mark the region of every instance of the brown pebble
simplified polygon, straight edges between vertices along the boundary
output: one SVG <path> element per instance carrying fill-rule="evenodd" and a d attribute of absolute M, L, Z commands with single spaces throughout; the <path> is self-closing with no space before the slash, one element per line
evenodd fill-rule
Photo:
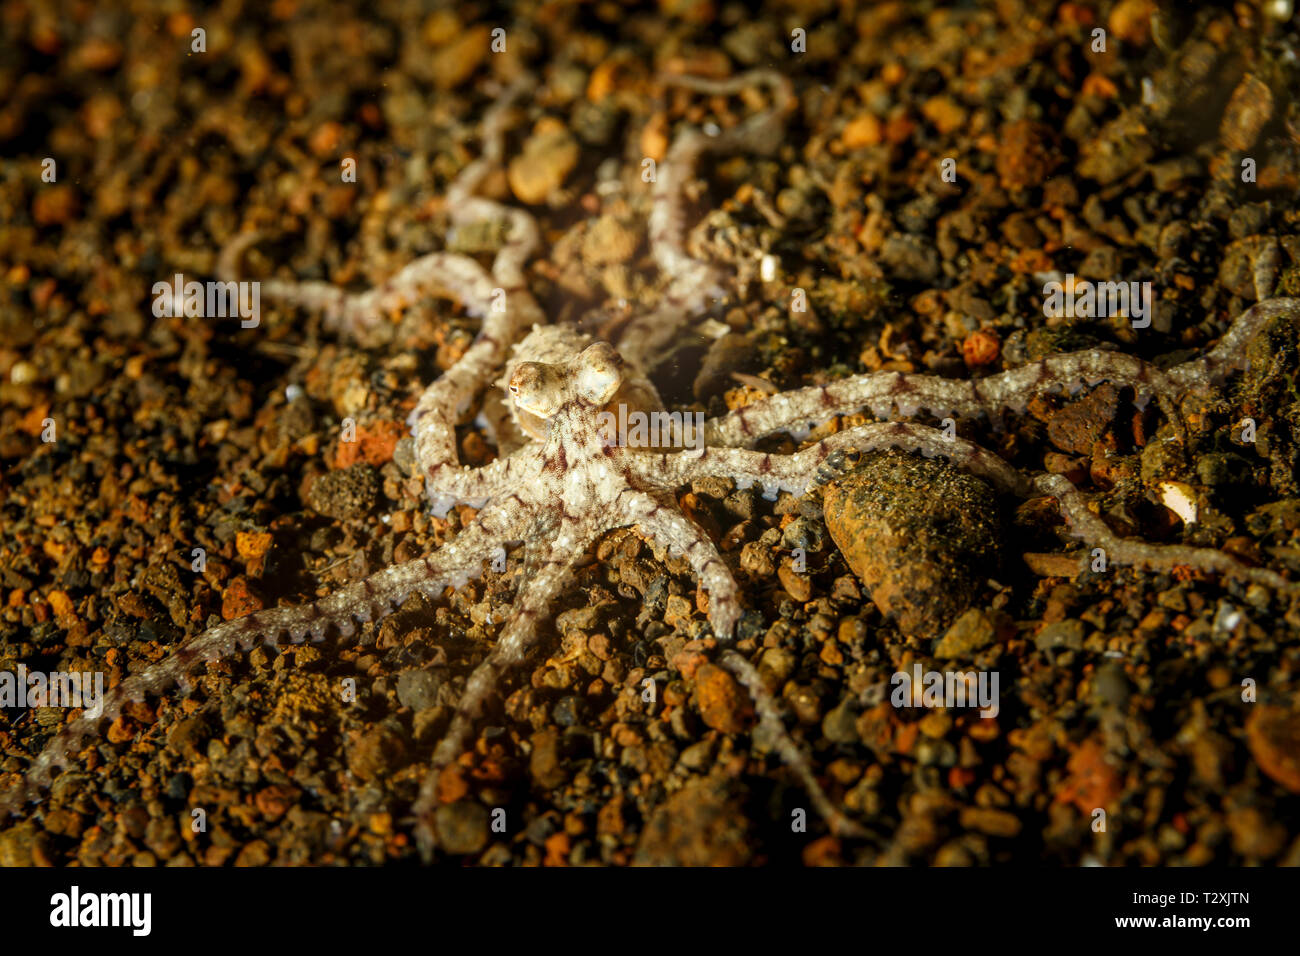
<path fill-rule="evenodd" d="M 564 125 L 557 121 L 544 121 L 538 123 L 533 134 L 525 143 L 521 154 L 510 161 L 507 173 L 509 185 L 516 198 L 528 204 L 542 203 L 552 191 L 560 186 L 576 165 L 580 154 L 580 146 Z"/>
<path fill-rule="evenodd" d="M 827 528 L 851 568 L 871 591 L 872 599 L 884 614 L 892 614 L 906 633 L 940 636 L 968 605 L 998 565 L 1002 538 L 996 500 L 987 484 L 947 463 L 892 451 L 869 454 L 854 471 L 828 488 L 823 501 Z"/>
<path fill-rule="evenodd" d="M 744 729 L 750 706 L 749 698 L 730 673 L 713 664 L 701 665 L 695 675 L 697 701 L 702 718 L 709 727 L 724 733 L 738 733 Z"/>
<path fill-rule="evenodd" d="M 262 609 L 264 605 L 263 601 L 249 590 L 248 580 L 241 575 L 232 579 L 229 585 L 223 593 L 222 608 L 222 616 L 224 620 L 232 620 Z"/>
<path fill-rule="evenodd" d="M 1300 793 L 1300 713 L 1283 707 L 1264 704 L 1254 704 L 1246 723 L 1247 742 L 1252 755 L 1265 774 L 1292 793 Z"/>
<path fill-rule="evenodd" d="M 1271 88 L 1255 76 L 1247 74 L 1234 90 L 1221 121 L 1220 134 L 1224 144 L 1228 149 L 1239 152 L 1249 150 L 1255 143 L 1260 133 L 1273 115 L 1274 100 Z"/>
<path fill-rule="evenodd" d="M 797 601 L 806 602 L 811 598 L 812 591 L 811 582 L 807 575 L 799 574 L 787 563 L 783 563 L 778 570 L 778 577 L 786 591 Z"/>

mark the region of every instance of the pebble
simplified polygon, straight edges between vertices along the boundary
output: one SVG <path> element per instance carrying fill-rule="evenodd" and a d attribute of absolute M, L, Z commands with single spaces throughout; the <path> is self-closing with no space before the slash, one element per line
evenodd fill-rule
<path fill-rule="evenodd" d="M 1002 537 L 996 497 L 987 484 L 945 462 L 892 451 L 868 454 L 853 472 L 828 487 L 823 499 L 826 526 L 849 565 L 871 592 L 872 600 L 883 613 L 894 616 L 904 633 L 940 636 L 971 603 L 1000 562 Z"/>
<path fill-rule="evenodd" d="M 582 244 L 582 256 L 587 265 L 594 268 L 627 262 L 632 259 L 641 242 L 641 233 L 631 221 L 610 215 L 604 215 L 597 218 L 584 233 Z"/>
<path fill-rule="evenodd" d="M 359 518 L 369 513 L 376 503 L 380 485 L 378 474 L 374 468 L 367 464 L 357 464 L 345 469 L 330 471 L 318 477 L 312 484 L 308 492 L 306 504 L 320 514 L 340 520 Z"/>
<path fill-rule="evenodd" d="M 973 608 L 962 613 L 935 646 L 934 655 L 940 659 L 968 659 L 977 651 L 992 644 L 996 637 L 994 622 L 985 612 L 977 608 Z"/>
<path fill-rule="evenodd" d="M 1220 125 L 1220 135 L 1226 147 L 1234 152 L 1245 152 L 1253 147 L 1260 133 L 1273 115 L 1274 99 L 1270 87 L 1255 76 L 1248 74 L 1239 83 L 1232 94 Z"/>
<path fill-rule="evenodd" d="M 823 718 L 821 726 L 823 735 L 829 740 L 834 743 L 852 744 L 858 742 L 859 737 L 856 726 L 857 714 L 853 705 L 853 695 L 845 698 Z"/>
<path fill-rule="evenodd" d="M 1055 145 L 1053 132 L 1045 125 L 1024 120 L 1007 123 L 1002 129 L 996 157 L 996 168 L 1003 187 L 1009 190 L 1030 189 L 1043 184 L 1059 160 L 1060 152 Z"/>
<path fill-rule="evenodd" d="M 473 75 L 489 52 L 491 36 L 489 26 L 477 25 L 467 29 L 458 28 L 451 33 L 449 41 L 429 57 L 428 74 L 440 90 L 450 90 L 460 85 Z"/>
<path fill-rule="evenodd" d="M 807 575 L 796 572 L 789 563 L 782 563 L 777 572 L 780 582 L 790 596 L 800 602 L 807 602 L 811 597 L 812 592 L 811 581 Z"/>
<path fill-rule="evenodd" d="M 1082 621 L 1071 619 L 1050 623 L 1037 633 L 1034 638 L 1035 647 L 1040 651 L 1047 651 L 1059 649 L 1082 650 L 1085 634 L 1085 627 Z"/>
<path fill-rule="evenodd" d="M 433 670 L 407 670 L 398 675 L 396 689 L 399 703 L 416 711 L 420 711 L 433 706 L 437 703 L 438 692 L 444 680 Z"/>
<path fill-rule="evenodd" d="M 490 816 L 488 810 L 479 803 L 468 800 L 461 800 L 456 802 L 439 806 L 434 813 L 434 825 L 440 849 L 451 855 L 462 856 L 477 854 L 486 846 L 490 836 L 489 830 Z"/>
<path fill-rule="evenodd" d="M 1120 396 L 1118 388 L 1109 384 L 1104 384 L 1083 397 L 1070 403 L 1049 417 L 1047 428 L 1049 437 L 1056 446 L 1066 452 L 1091 455 L 1095 444 L 1114 420 L 1117 414 Z"/>
<path fill-rule="evenodd" d="M 883 126 L 881 122 L 874 114 L 864 112 L 847 123 L 842 134 L 842 142 L 846 149 L 858 149 L 880 144 L 883 140 Z"/>
<path fill-rule="evenodd" d="M 1069 775 L 1057 789 L 1056 798 L 1058 802 L 1072 803 L 1084 814 L 1090 816 L 1094 809 L 1110 807 L 1119 797 L 1122 791 L 1122 779 L 1119 773 L 1107 758 L 1104 747 L 1094 739 L 1089 739 L 1079 746 L 1071 756 L 1067 764 Z"/>
<path fill-rule="evenodd" d="M 1300 794 L 1300 713 L 1280 706 L 1264 704 L 1254 704 L 1246 723 L 1247 744 L 1261 770 L 1288 791 Z"/>
<path fill-rule="evenodd" d="M 700 666 L 695 674 L 697 704 L 702 718 L 708 726 L 723 733 L 739 733 L 745 728 L 747 715 L 751 709 L 748 695 L 730 673 L 718 666 L 706 663 Z"/>
<path fill-rule="evenodd" d="M 734 784 L 728 780 L 712 776 L 693 779 L 656 809 L 642 831 L 633 862 L 638 866 L 742 866 L 750 861 L 755 844 L 748 831 L 749 816 L 741 804 Z"/>
<path fill-rule="evenodd" d="M 695 771 L 704 769 L 711 763 L 715 749 L 715 742 L 711 739 L 706 739 L 687 746 L 682 752 L 679 761 L 683 768 Z"/>
<path fill-rule="evenodd" d="M 991 836 L 1009 838 L 1017 836 L 1022 828 L 1021 820 L 1012 813 L 991 808 L 967 807 L 960 812 L 960 823 L 965 828 Z"/>
<path fill-rule="evenodd" d="M 509 162 L 507 176 L 511 190 L 520 201 L 530 204 L 541 204 L 553 191 L 559 187 L 577 164 L 580 153 L 580 144 L 561 122 L 554 120 L 544 120 L 538 123 L 532 135 L 525 143 L 521 153 Z"/>
<path fill-rule="evenodd" d="M 406 745 L 399 735 L 384 725 L 379 725 L 362 732 L 354 732 L 347 754 L 348 768 L 362 780 L 375 780 L 393 771 L 403 762 L 406 755 Z"/>

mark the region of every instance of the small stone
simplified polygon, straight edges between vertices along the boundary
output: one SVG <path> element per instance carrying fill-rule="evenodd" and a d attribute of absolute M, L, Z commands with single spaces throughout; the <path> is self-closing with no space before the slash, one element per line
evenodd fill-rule
<path fill-rule="evenodd" d="M 999 148 L 996 154 L 996 165 L 999 178 L 1004 188 L 1009 190 L 1028 189 L 1041 185 L 1051 173 L 1058 161 L 1059 151 L 1055 148 L 1053 134 L 1050 128 L 1042 124 L 1022 120 L 1006 124 L 1001 131 Z"/>
<path fill-rule="evenodd" d="M 1022 826 L 1020 819 L 1012 813 L 991 808 L 969 807 L 961 810 L 960 821 L 964 828 L 997 837 L 1016 837 L 1020 831 Z"/>
<path fill-rule="evenodd" d="M 764 650 L 759 667 L 760 673 L 770 674 L 778 681 L 784 681 L 793 673 L 796 663 L 794 655 L 784 648 L 776 647 Z"/>
<path fill-rule="evenodd" d="M 701 740 L 687 747 L 682 751 L 679 761 L 682 767 L 689 770 L 698 771 L 707 767 L 712 760 L 715 747 L 713 740 Z"/>
<path fill-rule="evenodd" d="M 1274 109 L 1274 98 L 1269 86 L 1253 75 L 1248 74 L 1243 78 L 1234 91 L 1224 112 L 1220 128 L 1220 136 L 1226 148 L 1235 152 L 1244 152 L 1254 145 L 1260 133 L 1272 117 Z"/>
<path fill-rule="evenodd" d="M 857 715 L 852 705 L 853 701 L 852 696 L 847 696 L 836 707 L 826 714 L 822 721 L 822 733 L 829 740 L 834 743 L 852 744 L 857 742 L 859 738 L 856 726 Z"/>
<path fill-rule="evenodd" d="M 261 599 L 250 591 L 247 579 L 241 575 L 232 579 L 229 585 L 223 593 L 222 616 L 224 620 L 232 620 L 262 609 L 265 605 Z"/>
<path fill-rule="evenodd" d="M 520 201 L 530 204 L 539 204 L 561 185 L 576 165 L 580 154 L 580 145 L 561 122 L 544 120 L 538 124 L 533 134 L 525 143 L 521 154 L 509 162 L 507 177 L 510 187 Z"/>
<path fill-rule="evenodd" d="M 907 234 L 889 234 L 880 251 L 879 258 L 893 277 L 899 280 L 926 283 L 934 282 L 940 274 L 941 266 L 939 255 L 934 245 L 918 236 Z"/>
<path fill-rule="evenodd" d="M 1084 815 L 1091 815 L 1094 809 L 1109 807 L 1118 799 L 1122 791 L 1122 783 L 1119 773 L 1107 759 L 1104 747 L 1094 739 L 1083 742 L 1068 760 L 1067 767 L 1069 775 L 1056 790 L 1056 802 L 1073 803 Z"/>
<path fill-rule="evenodd" d="M 987 484 L 943 461 L 890 451 L 869 454 L 853 472 L 828 488 L 824 497 L 825 520 L 831 536 L 882 612 L 894 616 L 905 633 L 929 636 L 942 634 L 968 606 L 1000 563 L 1002 538 L 996 498 Z"/>
<path fill-rule="evenodd" d="M 703 664 L 698 669 L 695 676 L 697 702 L 702 718 L 709 727 L 724 733 L 738 733 L 744 729 L 749 709 L 749 698 L 730 673 L 713 664 Z"/>
<path fill-rule="evenodd" d="M 347 469 L 360 462 L 377 467 L 381 466 L 394 458 L 397 444 L 409 436 L 409 429 L 404 423 L 392 420 L 380 420 L 356 425 L 356 442 L 339 442 L 334 460 L 334 469 Z"/>
<path fill-rule="evenodd" d="M 437 834 L 439 847 L 449 854 L 460 856 L 476 854 L 485 847 L 489 839 L 489 827 L 490 817 L 487 809 L 476 802 L 463 800 L 440 806 L 434 812 L 434 827 Z"/>
<path fill-rule="evenodd" d="M 272 536 L 270 532 L 241 532 L 236 532 L 236 552 L 246 561 L 255 561 L 264 557 L 272 544 Z"/>
<path fill-rule="evenodd" d="M 811 597 L 812 590 L 810 579 L 805 575 L 799 574 L 787 563 L 783 563 L 778 570 L 778 577 L 786 591 L 798 602 L 807 602 Z"/>
<path fill-rule="evenodd" d="M 531 739 L 532 747 L 529 764 L 530 774 L 537 785 L 546 788 L 553 788 L 562 784 L 566 777 L 560 765 L 559 735 L 553 728 L 537 732 Z"/>
<path fill-rule="evenodd" d="M 1151 38 L 1152 24 L 1152 16 L 1157 10 L 1156 0 L 1120 0 L 1110 12 L 1108 23 L 1110 30 L 1118 39 L 1136 46 L 1145 46 Z"/>
<path fill-rule="evenodd" d="M 962 353 L 965 364 L 969 367 L 977 367 L 990 364 L 997 360 L 1000 349 L 1000 343 L 996 334 L 990 330 L 980 329 L 968 335 L 962 344 Z"/>
<path fill-rule="evenodd" d="M 802 549 L 806 552 L 819 552 L 825 547 L 825 535 L 820 522 L 801 516 L 789 523 L 782 532 L 782 547 L 789 549 Z"/>
<path fill-rule="evenodd" d="M 0 832 L 0 866 L 7 868 L 16 867 L 30 867 L 34 865 L 33 854 L 39 833 L 35 823 L 27 821 Z"/>
<path fill-rule="evenodd" d="M 775 572 L 776 568 L 770 549 L 758 541 L 752 541 L 747 543 L 742 547 L 740 557 L 740 565 L 741 569 L 759 578 L 769 577 Z"/>
<path fill-rule="evenodd" d="M 32 205 L 32 219 L 40 226 L 59 225 L 68 223 L 78 215 L 80 208 L 80 200 L 74 188 L 69 184 L 60 183 L 55 185 L 48 185 L 36 192 Z"/>
<path fill-rule="evenodd" d="M 1288 834 L 1286 826 L 1280 821 L 1270 818 L 1255 807 L 1245 807 L 1229 812 L 1226 822 L 1232 836 L 1233 850 L 1243 856 L 1259 859 L 1268 859 L 1280 853 L 1285 845 Z"/>
<path fill-rule="evenodd" d="M 657 809 L 643 829 L 634 859 L 635 866 L 741 866 L 750 860 L 754 843 L 747 830 L 749 818 L 735 793 L 735 785 L 731 781 L 710 776 L 691 780 Z"/>
<path fill-rule="evenodd" d="M 437 87 L 442 90 L 450 90 L 469 79 L 489 52 L 491 36 L 489 26 L 477 25 L 466 29 L 456 28 L 450 35 L 449 42 L 433 53 L 429 59 L 428 73 Z"/>
<path fill-rule="evenodd" d="M 1095 444 L 1114 420 L 1118 410 L 1119 390 L 1108 382 L 1081 399 L 1071 403 L 1052 415 L 1047 426 L 1048 436 L 1055 445 L 1064 451 L 1079 454 L 1091 454 Z"/>
<path fill-rule="evenodd" d="M 405 743 L 396 733 L 384 726 L 379 726 L 363 733 L 355 732 L 347 756 L 349 769 L 357 776 L 364 780 L 373 780 L 394 771 L 403 763 L 406 752 Z"/>
<path fill-rule="evenodd" d="M 967 116 L 967 111 L 949 96 L 941 95 L 932 97 L 922 104 L 921 111 L 925 118 L 930 121 L 941 134 L 947 135 L 954 132 L 966 124 Z"/>
<path fill-rule="evenodd" d="M 1246 723 L 1247 744 L 1256 761 L 1265 774 L 1292 793 L 1300 793 L 1300 713 L 1281 706 L 1255 704 Z"/>
<path fill-rule="evenodd" d="M 605 215 L 596 219 L 590 226 L 583 237 L 582 254 L 587 265 L 596 268 L 607 265 L 625 263 L 633 257 L 640 243 L 640 233 L 631 222 L 609 215 Z"/>
<path fill-rule="evenodd" d="M 1050 623 L 1034 636 L 1035 647 L 1042 652 L 1061 648 L 1072 650 L 1082 650 L 1085 634 L 1085 627 L 1082 621 L 1071 619 Z"/>
<path fill-rule="evenodd" d="M 935 647 L 935 656 L 940 659 L 969 658 L 977 651 L 993 643 L 995 639 L 995 624 L 981 609 L 973 608 L 960 615 Z"/>
<path fill-rule="evenodd" d="M 1122 711 L 1127 707 L 1131 694 L 1131 687 L 1122 665 L 1117 661 L 1113 660 L 1099 668 L 1093 682 L 1093 696 L 1097 703 L 1103 707 L 1113 708 Z"/>
<path fill-rule="evenodd" d="M 842 142 L 846 149 L 853 150 L 880 144 L 883 140 L 883 127 L 881 121 L 874 115 L 867 112 L 856 117 L 847 123 L 842 134 Z"/>
<path fill-rule="evenodd" d="M 347 520 L 364 516 L 374 507 L 379 490 L 379 481 L 377 473 L 373 467 L 367 464 L 357 464 L 345 469 L 328 472 L 318 477 L 312 484 L 307 496 L 307 505 L 320 514 L 339 520 Z"/>
<path fill-rule="evenodd" d="M 682 595 L 671 595 L 667 598 L 663 622 L 670 627 L 676 628 L 677 626 L 690 620 L 693 611 L 693 607 L 690 601 Z"/>
<path fill-rule="evenodd" d="M 424 710 L 435 705 L 442 680 L 438 674 L 430 670 L 409 670 L 398 675 L 396 690 L 399 703 L 416 711 Z"/>

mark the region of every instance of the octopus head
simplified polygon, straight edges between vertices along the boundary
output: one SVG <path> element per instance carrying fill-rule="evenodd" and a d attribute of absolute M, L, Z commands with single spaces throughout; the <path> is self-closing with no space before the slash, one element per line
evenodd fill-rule
<path fill-rule="evenodd" d="M 516 366 L 507 386 L 517 409 L 543 419 L 552 418 L 566 403 L 574 401 L 587 406 L 603 407 L 614 398 L 623 384 L 622 359 L 611 345 L 600 341 L 589 346 L 566 366 L 533 361 L 521 362 Z"/>

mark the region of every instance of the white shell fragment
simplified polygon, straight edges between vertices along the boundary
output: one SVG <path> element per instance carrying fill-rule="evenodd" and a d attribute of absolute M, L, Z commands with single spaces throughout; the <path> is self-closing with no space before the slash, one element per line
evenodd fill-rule
<path fill-rule="evenodd" d="M 1194 490 L 1188 485 L 1182 482 L 1172 481 L 1160 481 L 1157 486 L 1161 502 L 1164 506 L 1177 515 L 1185 524 L 1189 525 L 1197 522 L 1198 512 Z"/>

